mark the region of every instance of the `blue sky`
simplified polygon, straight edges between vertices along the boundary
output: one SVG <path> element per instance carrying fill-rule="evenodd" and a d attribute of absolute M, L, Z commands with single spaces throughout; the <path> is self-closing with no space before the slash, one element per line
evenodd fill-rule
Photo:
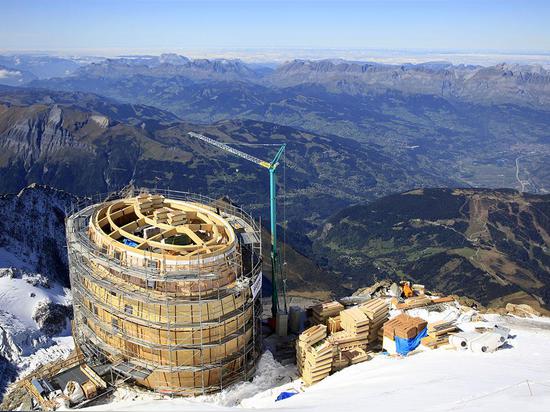
<path fill-rule="evenodd" d="M 347 1 L 313 0 L 291 1 L 250 0 L 246 1 L 126 0 L 10 0 L 0 2 L 0 50 L 92 51 L 113 50 L 131 53 L 163 51 L 174 49 L 229 48 L 234 49 L 261 48 L 359 48 L 405 50 L 466 50 L 512 52 L 550 52 L 550 1 L 479 0 L 383 1 Z"/>

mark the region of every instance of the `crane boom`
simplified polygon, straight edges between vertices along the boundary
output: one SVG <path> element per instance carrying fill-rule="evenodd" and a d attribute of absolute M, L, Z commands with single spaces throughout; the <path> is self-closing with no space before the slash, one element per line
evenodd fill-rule
<path fill-rule="evenodd" d="M 238 150 L 229 146 L 229 145 L 222 143 L 203 135 L 194 132 L 190 132 L 187 134 L 198 139 L 206 142 L 221 149 L 231 153 L 268 169 L 272 166 L 270 163 Z"/>

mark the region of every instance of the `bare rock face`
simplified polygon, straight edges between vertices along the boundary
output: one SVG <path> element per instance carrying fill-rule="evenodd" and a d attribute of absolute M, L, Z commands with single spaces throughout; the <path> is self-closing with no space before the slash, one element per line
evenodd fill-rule
<path fill-rule="evenodd" d="M 536 316 L 541 316 L 541 313 L 536 310 L 529 305 L 527 304 L 518 304 L 508 303 L 506 306 L 506 312 L 510 314 L 523 317 Z"/>
<path fill-rule="evenodd" d="M 45 301 L 38 304 L 33 315 L 33 318 L 43 333 L 48 336 L 53 336 L 62 332 L 67 326 L 67 322 L 68 318 L 72 318 L 72 307 Z"/>

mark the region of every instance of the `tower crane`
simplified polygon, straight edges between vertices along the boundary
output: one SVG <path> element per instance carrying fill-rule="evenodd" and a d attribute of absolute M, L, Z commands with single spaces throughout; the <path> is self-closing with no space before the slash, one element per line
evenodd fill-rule
<path fill-rule="evenodd" d="M 270 191 L 270 218 L 271 240 L 271 258 L 272 272 L 271 276 L 272 288 L 272 307 L 271 309 L 273 318 L 277 323 L 279 314 L 287 315 L 288 311 L 286 299 L 286 289 L 283 266 L 281 264 L 277 246 L 277 220 L 276 216 L 277 212 L 276 198 L 277 194 L 276 183 L 276 172 L 280 160 L 285 151 L 286 144 L 281 145 L 271 162 L 265 161 L 236 149 L 228 145 L 198 133 L 193 132 L 189 132 L 188 135 L 198 139 L 256 164 L 269 170 Z"/>

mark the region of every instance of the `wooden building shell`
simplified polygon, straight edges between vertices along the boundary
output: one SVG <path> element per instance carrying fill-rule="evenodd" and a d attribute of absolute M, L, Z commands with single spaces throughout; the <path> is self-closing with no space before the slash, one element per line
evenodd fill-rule
<path fill-rule="evenodd" d="M 261 347 L 260 325 L 261 307 L 258 297 L 258 285 L 262 277 L 261 246 L 259 226 L 250 216 L 234 206 L 189 193 L 170 191 L 157 192 L 135 191 L 126 197 L 107 201 L 91 198 L 76 206 L 66 224 L 75 317 L 73 335 L 78 346 L 92 364 L 110 364 L 112 369 L 153 390 L 178 395 L 196 395 L 220 390 L 231 383 L 249 378 L 254 371 Z"/>

